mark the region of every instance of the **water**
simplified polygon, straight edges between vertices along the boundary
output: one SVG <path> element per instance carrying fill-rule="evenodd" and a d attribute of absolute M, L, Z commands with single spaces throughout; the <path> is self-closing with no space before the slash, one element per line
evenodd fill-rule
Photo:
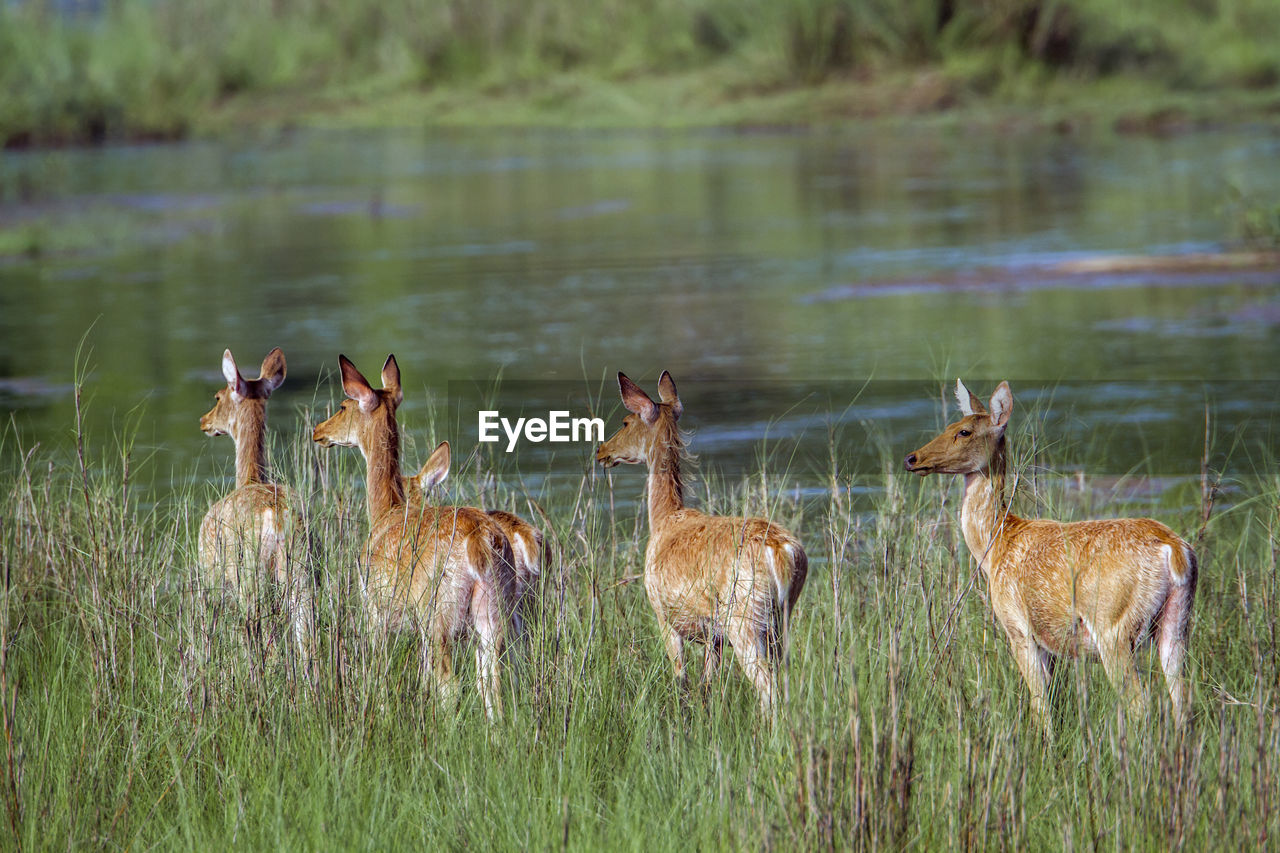
<path fill-rule="evenodd" d="M 96 430 L 138 418 L 155 488 L 228 473 L 231 451 L 196 429 L 218 383 L 220 352 L 230 346 L 248 372 L 274 344 L 287 352 L 290 379 L 272 403 L 272 429 L 285 441 L 310 436 L 295 407 L 330 401 L 339 351 L 373 376 L 389 351 L 398 357 L 408 396 L 400 419 L 418 443 L 407 465 L 425 459 L 429 426 L 464 456 L 477 447 L 473 390 L 502 375 L 502 404 L 541 410 L 562 398 L 619 423 L 612 377 L 621 369 L 652 392 L 663 367 L 677 377 L 703 467 L 732 474 L 756 465 L 766 435 L 788 459 L 799 487 L 817 489 L 829 467 L 829 435 L 847 471 L 875 476 L 886 453 L 898 457 L 922 443 L 941 422 L 941 380 L 963 374 L 981 392 L 1008 377 L 1021 406 L 1039 401 L 1045 442 L 1102 472 L 1197 475 L 1207 400 L 1220 433 L 1254 449 L 1272 447 L 1280 373 L 1280 270 L 1067 275 L 1053 265 L 1099 254 L 1210 252 L 1229 237 L 1228 186 L 1271 200 L 1280 197 L 1279 139 L 1271 132 L 1243 130 L 1159 139 L 953 131 L 917 126 L 817 133 L 406 131 L 292 133 L 268 140 L 19 153 L 0 158 L 0 226 L 12 234 L 37 232 L 47 254 L 0 257 L 0 407 L 13 414 L 24 443 L 64 446 L 72 420 L 73 352 L 88 329 L 90 414 Z M 544 445 L 522 450 L 519 465 L 530 476 L 556 467 Z M 582 471 L 589 448 L 559 448 L 560 471 Z"/>

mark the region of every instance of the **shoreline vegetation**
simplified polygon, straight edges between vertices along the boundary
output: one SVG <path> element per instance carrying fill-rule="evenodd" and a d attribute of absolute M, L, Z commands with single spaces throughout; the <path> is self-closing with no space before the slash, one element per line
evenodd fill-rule
<path fill-rule="evenodd" d="M 1188 662 L 1194 697 L 1191 730 L 1176 733 L 1151 652 L 1139 656 L 1151 700 L 1147 725 L 1128 727 L 1100 665 L 1063 661 L 1050 689 L 1059 736 L 1045 745 L 1029 715 L 1026 692 L 961 537 L 952 478 L 924 482 L 901 471 L 896 449 L 885 448 L 881 474 L 847 472 L 834 454 L 829 472 L 770 467 L 707 489 L 701 507 L 715 513 L 764 515 L 797 531 L 815 564 L 798 605 L 778 725 L 763 723 L 747 680 L 728 666 L 705 687 L 676 688 L 637 576 L 647 539 L 642 506 L 615 511 L 615 493 L 634 493 L 636 477 L 614 483 L 587 462 L 580 488 L 557 495 L 522 493 L 506 453 L 450 478 L 452 501 L 533 512 L 555 553 L 504 688 L 507 716 L 487 726 L 466 654 L 455 661 L 466 688 L 456 709 L 437 703 L 421 673 L 415 640 L 375 645 L 360 628 L 357 556 L 366 528 L 362 462 L 353 454 L 324 453 L 303 431 L 272 453 L 273 477 L 304 494 L 319 643 L 313 679 L 288 644 L 272 645 L 287 616 L 267 589 L 238 606 L 194 570 L 195 528 L 218 488 L 204 482 L 156 502 L 142 445 L 133 432 L 84 435 L 77 413 L 73 448 L 18 447 L 0 482 L 0 554 L 7 568 L 0 608 L 0 836 L 15 849 L 84 845 L 193 849 L 232 841 L 238 846 L 615 849 L 646 837 L 654 849 L 960 848 L 1114 846 L 1151 850 L 1262 846 L 1279 832 L 1276 624 L 1280 609 L 1275 459 L 1255 457 L 1258 475 L 1220 481 L 1209 467 L 1151 503 L 1098 497 L 1061 472 L 1073 451 L 1056 447 L 1050 459 L 1029 426 L 1013 438 L 1016 510 L 1056 518 L 1155 514 L 1193 541 L 1203 563 Z M 854 477 L 877 481 L 869 505 L 855 505 Z M 826 485 L 801 498 L 801 479 Z"/>
<path fill-rule="evenodd" d="M 1074 131 L 1099 127 L 1121 132 L 1168 133 L 1239 122 L 1274 122 L 1280 111 L 1280 6 L 1267 0 L 1137 0 L 1119 7 L 1106 0 L 539 0 L 514 5 L 496 0 L 275 0 L 217 0 L 197 5 L 131 0 L 21 0 L 0 6 L 0 144 L 9 148 L 183 139 L 241 130 L 317 126 L 787 127 L 823 125 L 878 118 L 917 117 Z"/>

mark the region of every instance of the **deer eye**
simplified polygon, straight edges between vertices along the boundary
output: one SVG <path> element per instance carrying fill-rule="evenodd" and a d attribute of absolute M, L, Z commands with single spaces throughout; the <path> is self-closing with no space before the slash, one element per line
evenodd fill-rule
<path fill-rule="evenodd" d="M 962 429 L 957 434 L 962 437 L 967 437 L 973 434 L 971 431 L 966 429 Z"/>

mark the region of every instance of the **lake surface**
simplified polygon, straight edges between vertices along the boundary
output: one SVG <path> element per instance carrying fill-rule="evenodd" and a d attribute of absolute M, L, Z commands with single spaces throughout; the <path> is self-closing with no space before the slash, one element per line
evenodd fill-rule
<path fill-rule="evenodd" d="M 942 422 L 943 381 L 961 374 L 981 394 L 1008 377 L 1022 412 L 1033 410 L 1052 452 L 1101 474 L 1199 475 L 1205 404 L 1211 406 L 1224 464 L 1255 470 L 1272 447 L 1280 399 L 1280 270 L 1066 276 L 1054 265 L 1098 254 L 1213 252 L 1231 237 L 1230 186 L 1272 203 L 1280 196 L 1280 136 L 1264 130 L 1203 133 L 1165 139 L 945 130 L 924 125 L 813 133 L 404 131 L 292 133 L 265 140 L 0 154 L 0 229 L 32 236 L 42 254 L 0 256 L 0 409 L 12 414 L 23 443 L 63 447 L 74 419 L 71 392 L 76 344 L 86 335 L 94 435 L 140 419 L 139 448 L 157 491 L 230 473 L 230 441 L 206 439 L 196 426 L 219 383 L 220 352 L 230 346 L 250 376 L 271 345 L 285 348 L 290 379 L 272 402 L 272 428 L 279 438 L 310 439 L 298 407 L 326 408 L 336 392 L 336 355 L 343 351 L 373 378 L 389 351 L 399 358 L 407 397 L 400 420 L 415 441 L 405 464 L 418 464 L 436 439 L 449 438 L 464 457 L 477 447 L 475 409 L 484 394 L 531 415 L 568 401 L 619 424 L 614 377 L 621 369 L 653 393 L 663 367 L 676 375 L 703 468 L 731 476 L 758 465 L 763 438 L 785 457 L 798 488 L 821 490 L 834 441 L 844 472 L 876 479 L 885 463 L 922 444 Z M 534 491 L 578 481 L 590 447 L 523 448 L 517 472 Z M 2 450 L 6 466 L 16 457 L 12 431 Z"/>

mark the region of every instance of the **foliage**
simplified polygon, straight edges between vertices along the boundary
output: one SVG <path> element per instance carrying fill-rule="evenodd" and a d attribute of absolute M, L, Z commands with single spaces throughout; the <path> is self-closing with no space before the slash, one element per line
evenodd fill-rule
<path fill-rule="evenodd" d="M 347 92 L 359 97 L 454 86 L 482 93 L 544 90 L 563 74 L 596 81 L 621 81 L 701 70 L 726 97 L 781 87 L 806 87 L 838 76 L 868 79 L 891 69 L 945 69 L 952 87 L 973 96 L 1047 77 L 1138 76 L 1172 89 L 1269 88 L 1280 82 L 1280 6 L 1263 0 L 1138 0 L 1118 7 L 1104 0 L 538 0 L 516 4 L 492 0 L 275 0 L 215 0 L 199 4 L 119 0 L 80 14 L 53 0 L 25 0 L 0 6 L 0 142 L 9 145 L 175 137 L 187 134 L 229 99 L 269 96 L 304 99 L 319 91 Z M 728 83 L 715 83 L 722 67 L 732 68 Z"/>
<path fill-rule="evenodd" d="M 766 472 L 715 488 L 717 510 L 768 513 L 797 530 L 811 553 L 811 573 L 797 612 L 784 711 L 775 728 L 760 720 L 752 692 L 731 665 L 704 691 L 672 686 L 641 585 L 624 581 L 641 570 L 644 520 L 615 507 L 604 480 L 587 471 L 576 497 L 541 508 L 474 471 L 454 472 L 457 501 L 486 500 L 541 518 L 557 554 L 528 637 L 513 657 L 505 720 L 490 729 L 471 689 L 458 709 L 443 709 L 425 693 L 413 639 L 375 651 L 359 624 L 355 558 L 365 527 L 359 454 L 323 451 L 303 439 L 286 454 L 279 475 L 307 495 L 320 638 L 314 678 L 279 635 L 281 617 L 268 594 L 243 608 L 224 599 L 192 571 L 195 526 L 216 490 L 209 486 L 159 502 L 136 482 L 134 443 L 127 429 L 105 450 L 85 439 L 70 456 L 30 449 L 4 474 L 0 499 L 0 555 L 5 569 L 0 604 L 0 829 L 11 846 L 244 847 L 616 848 L 765 847 L 1049 847 L 1102 844 L 1151 849 L 1263 845 L 1280 830 L 1275 782 L 1280 769 L 1279 668 L 1272 632 L 1280 614 L 1275 460 L 1234 504 L 1212 516 L 1199 543 L 1202 569 L 1190 661 L 1196 719 L 1186 738 L 1174 733 L 1156 672 L 1150 725 L 1126 730 L 1098 665 L 1059 666 L 1054 688 L 1060 737 L 1045 746 L 1027 712 L 1026 694 L 960 538 L 953 482 L 905 479 L 887 452 L 874 509 L 854 511 L 849 480 L 832 468 L 825 496 L 798 503 L 786 472 Z M 1046 474 L 1044 451 L 1021 439 L 1017 507 L 1071 518 L 1095 510 L 1070 481 Z M 1209 510 L 1207 502 L 1165 515 L 1192 538 Z"/>

